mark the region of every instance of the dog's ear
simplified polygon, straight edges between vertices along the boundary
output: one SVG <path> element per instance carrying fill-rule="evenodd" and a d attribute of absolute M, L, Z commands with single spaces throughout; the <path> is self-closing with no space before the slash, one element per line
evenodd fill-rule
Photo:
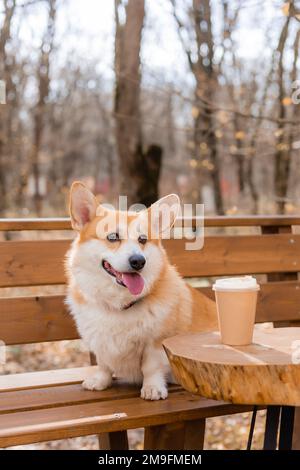
<path fill-rule="evenodd" d="M 148 210 L 148 222 L 150 223 L 151 231 L 151 236 L 156 235 L 160 235 L 171 229 L 175 223 L 176 219 L 180 212 L 180 200 L 177 194 L 170 194 L 158 200 L 156 203 L 152 204 Z"/>
<path fill-rule="evenodd" d="M 97 200 L 94 196 L 83 183 L 77 181 L 72 184 L 70 192 L 70 199 L 69 210 L 73 229 L 79 231 L 89 222 L 95 217 L 98 204 Z"/>

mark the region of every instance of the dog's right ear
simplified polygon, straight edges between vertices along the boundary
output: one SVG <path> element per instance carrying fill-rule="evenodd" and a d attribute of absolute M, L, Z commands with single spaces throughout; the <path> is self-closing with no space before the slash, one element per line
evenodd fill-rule
<path fill-rule="evenodd" d="M 98 204 L 97 200 L 93 194 L 88 189 L 83 183 L 77 181 L 72 184 L 70 192 L 70 199 L 69 210 L 73 229 L 79 231 L 89 222 L 95 217 Z"/>
<path fill-rule="evenodd" d="M 155 238 L 155 235 L 161 236 L 163 234 L 168 237 L 167 231 L 170 231 L 174 224 L 176 219 L 180 212 L 180 201 L 179 197 L 175 194 L 170 194 L 164 197 L 163 197 L 150 206 L 151 207 L 147 209 L 149 226 L 151 227 L 151 236 Z"/>

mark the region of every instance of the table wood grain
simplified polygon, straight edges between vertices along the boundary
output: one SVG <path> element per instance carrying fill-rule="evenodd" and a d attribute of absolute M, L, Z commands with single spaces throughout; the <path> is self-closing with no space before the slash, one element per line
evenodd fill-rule
<path fill-rule="evenodd" d="M 283 405 L 300 406 L 300 328 L 278 328 L 274 329 L 255 329 L 253 344 L 246 346 L 228 346 L 221 343 L 219 332 L 184 334 L 164 340 L 164 346 L 170 362 L 175 379 L 187 390 L 208 398 L 227 401 L 236 404 Z"/>

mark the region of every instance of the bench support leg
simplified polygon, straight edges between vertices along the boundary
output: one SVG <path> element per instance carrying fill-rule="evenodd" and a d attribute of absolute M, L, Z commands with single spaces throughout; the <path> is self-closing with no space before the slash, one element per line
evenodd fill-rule
<path fill-rule="evenodd" d="M 297 407 L 295 411 L 294 430 L 292 448 L 294 450 L 300 450 L 300 407 Z"/>
<path fill-rule="evenodd" d="M 144 449 L 147 450 L 201 450 L 203 449 L 205 429 L 205 419 L 191 421 L 174 423 L 163 425 L 153 426 L 145 428 Z"/>
<path fill-rule="evenodd" d="M 294 427 L 295 407 L 291 406 L 283 406 L 281 410 L 281 420 L 279 440 L 279 450 L 292 450 L 293 435 Z"/>
<path fill-rule="evenodd" d="M 100 450 L 127 450 L 129 449 L 127 431 L 116 431 L 118 432 L 102 433 L 98 435 L 99 447 Z"/>
<path fill-rule="evenodd" d="M 266 421 L 264 441 L 263 450 L 276 450 L 277 444 L 277 440 L 278 430 L 280 422 L 280 413 L 281 409 L 280 406 L 268 406 L 267 409 Z"/>
<path fill-rule="evenodd" d="M 204 445 L 205 431 L 205 419 L 200 419 L 202 420 L 190 421 L 186 423 L 185 437 L 184 450 L 203 450 Z"/>
<path fill-rule="evenodd" d="M 127 431 L 117 431 L 119 432 L 104 433 L 98 434 L 99 448 L 101 450 L 129 450 Z M 97 365 L 97 361 L 95 355 L 92 353 L 90 353 L 90 359 L 91 365 Z"/>
<path fill-rule="evenodd" d="M 275 450 L 278 448 L 280 450 L 291 450 L 292 448 L 293 435 L 294 425 L 295 407 L 291 406 L 267 406 L 267 412 L 265 433 L 264 444 L 264 450 Z M 278 435 L 279 430 L 279 439 L 278 446 L 277 448 Z"/>

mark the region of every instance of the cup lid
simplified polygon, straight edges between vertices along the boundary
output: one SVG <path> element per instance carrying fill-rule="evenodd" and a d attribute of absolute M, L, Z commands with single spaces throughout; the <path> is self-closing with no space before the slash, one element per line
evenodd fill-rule
<path fill-rule="evenodd" d="M 213 290 L 224 291 L 239 291 L 252 290 L 256 291 L 260 289 L 260 287 L 256 279 L 252 276 L 243 276 L 239 277 L 234 277 L 218 279 L 215 282 L 212 288 Z"/>

